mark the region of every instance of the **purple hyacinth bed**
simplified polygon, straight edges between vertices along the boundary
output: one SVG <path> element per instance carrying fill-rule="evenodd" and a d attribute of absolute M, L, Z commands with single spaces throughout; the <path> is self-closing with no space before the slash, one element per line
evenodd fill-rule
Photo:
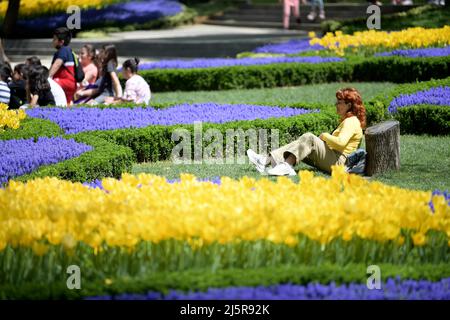
<path fill-rule="evenodd" d="M 424 280 L 403 280 L 390 278 L 386 282 L 381 284 L 381 289 L 377 289 L 369 290 L 365 284 L 357 284 L 353 283 L 346 285 L 326 284 L 310 283 L 306 286 L 302 285 L 286 284 L 274 285 L 266 287 L 262 286 L 256 287 L 243 287 L 211 288 L 204 292 L 191 292 L 185 293 L 174 290 L 170 290 L 166 295 L 156 292 L 149 292 L 145 294 L 124 294 L 113 296 L 90 297 L 91 300 L 157 300 L 161 299 L 168 300 L 321 300 L 325 299 L 340 300 L 450 300 L 450 278 L 445 278 L 435 282 Z"/>
<path fill-rule="evenodd" d="M 288 41 L 279 43 L 269 44 L 257 48 L 252 52 L 257 53 L 265 53 L 288 54 L 296 54 L 304 52 L 312 51 L 317 50 L 322 50 L 325 48 L 322 46 L 317 44 L 313 45 L 310 45 L 310 39 L 302 39 L 298 40 L 294 39 Z"/>
<path fill-rule="evenodd" d="M 420 91 L 410 94 L 402 94 L 393 99 L 388 108 L 388 112 L 392 113 L 396 112 L 398 108 L 401 108 L 409 106 L 424 104 L 438 105 L 445 106 L 450 106 L 450 86 L 440 86 Z"/>
<path fill-rule="evenodd" d="M 79 156 L 88 151 L 92 150 L 92 147 L 81 143 L 77 143 L 74 139 L 66 139 L 59 137 L 47 138 L 49 137 L 39 137 L 36 142 L 32 139 L 25 139 L 0 141 L 0 148 L 2 156 L 0 158 L 0 185 L 5 183 L 11 178 L 30 173 L 41 166 L 53 164 Z"/>
<path fill-rule="evenodd" d="M 56 123 L 67 133 L 70 134 L 94 130 L 108 130 L 128 128 L 139 128 L 154 125 L 192 124 L 196 121 L 214 123 L 222 123 L 243 120 L 248 120 L 287 117 L 295 116 L 320 111 L 297 108 L 261 106 L 239 104 L 233 105 L 209 103 L 203 103 L 199 104 L 183 104 L 164 109 L 144 108 L 87 108 L 83 107 L 66 109 L 62 108 L 40 108 L 30 109 L 26 111 L 28 116 L 36 118 L 47 119 Z"/>
<path fill-rule="evenodd" d="M 376 56 L 398 56 L 414 58 L 423 57 L 430 57 L 449 56 L 450 54 L 450 46 L 446 46 L 448 47 L 438 48 L 425 48 L 413 49 L 395 50 L 388 52 L 378 53 L 374 55 Z"/>
<path fill-rule="evenodd" d="M 312 56 L 308 57 L 277 57 L 255 58 L 243 58 L 239 59 L 227 58 L 208 58 L 189 60 L 162 60 L 155 62 L 144 63 L 139 66 L 140 70 L 165 69 L 181 69 L 204 68 L 220 67 L 241 66 L 263 65 L 285 63 L 309 63 L 313 64 L 331 62 L 340 62 L 345 60 L 343 58 L 333 57 L 327 57 Z"/>
<path fill-rule="evenodd" d="M 142 23 L 161 18 L 178 14 L 182 11 L 182 6 L 177 0 L 141 0 L 139 1 L 125 1 L 122 3 L 112 4 L 100 9 L 94 8 L 81 10 L 81 27 L 84 28 L 101 24 L 106 21 L 109 22 L 115 22 L 123 24 L 127 24 Z M 66 13 L 55 14 L 55 15 L 39 17 L 31 19 L 22 19 L 16 22 L 18 27 L 36 31 L 54 29 L 58 27 L 66 25 L 66 21 L 68 16 Z"/>

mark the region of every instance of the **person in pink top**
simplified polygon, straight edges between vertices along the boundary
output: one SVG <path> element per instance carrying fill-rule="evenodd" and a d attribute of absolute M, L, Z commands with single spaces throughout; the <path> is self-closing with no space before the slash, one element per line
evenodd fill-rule
<path fill-rule="evenodd" d="M 123 78 L 127 80 L 125 86 L 124 95 L 120 98 L 108 97 L 104 100 L 106 104 L 113 104 L 127 102 L 132 102 L 138 104 L 144 104 L 148 105 L 150 101 L 151 95 L 150 87 L 147 83 L 141 76 L 137 74 L 138 70 L 139 60 L 138 58 L 132 58 L 134 59 L 129 59 L 124 62 L 122 68 L 122 72 Z"/>
<path fill-rule="evenodd" d="M 300 7 L 299 0 L 280 0 L 280 2 L 283 1 L 283 26 L 285 30 L 289 30 L 289 23 L 291 11 L 291 7 L 293 7 L 294 14 L 293 12 L 293 14 L 296 19 L 296 21 L 299 25 L 301 23 L 300 14 Z M 305 4 L 307 0 L 302 0 L 302 3 Z"/>
<path fill-rule="evenodd" d="M 81 84 L 82 87 L 85 87 L 90 84 L 91 85 L 95 83 L 98 77 L 98 68 L 95 63 L 96 56 L 95 54 L 95 50 L 93 46 L 89 44 L 83 46 L 80 52 L 80 62 L 84 71 L 85 77 Z"/>

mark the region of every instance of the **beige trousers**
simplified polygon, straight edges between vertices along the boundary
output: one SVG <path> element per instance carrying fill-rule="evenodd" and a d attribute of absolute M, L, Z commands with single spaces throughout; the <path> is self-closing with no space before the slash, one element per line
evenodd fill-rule
<path fill-rule="evenodd" d="M 293 154 L 296 158 L 296 165 L 301 161 L 307 164 L 315 167 L 323 171 L 331 172 L 331 165 L 344 165 L 347 159 L 345 155 L 328 147 L 326 143 L 318 137 L 311 133 L 305 133 L 298 139 L 288 144 L 270 152 L 270 154 L 275 162 L 277 164 L 284 161 L 288 157 L 289 153 Z"/>

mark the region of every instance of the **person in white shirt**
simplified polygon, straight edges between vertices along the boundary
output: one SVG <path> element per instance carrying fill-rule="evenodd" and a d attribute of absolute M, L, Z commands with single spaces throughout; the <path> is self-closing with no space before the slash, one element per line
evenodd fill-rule
<path fill-rule="evenodd" d="M 122 97 L 120 98 L 107 97 L 104 101 L 108 104 L 113 104 L 123 102 L 133 102 L 137 104 L 144 104 L 148 105 L 150 101 L 151 97 L 151 93 L 150 88 L 146 81 L 139 75 L 137 74 L 139 62 L 139 58 L 132 58 L 134 59 L 129 59 L 124 62 L 122 68 L 122 75 L 126 81 L 124 93 Z"/>

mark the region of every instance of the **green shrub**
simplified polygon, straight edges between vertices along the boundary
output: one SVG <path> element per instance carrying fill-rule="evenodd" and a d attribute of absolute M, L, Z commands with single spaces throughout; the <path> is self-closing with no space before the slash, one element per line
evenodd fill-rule
<path fill-rule="evenodd" d="M 93 135 L 109 141 L 113 143 L 131 148 L 135 155 L 138 162 L 166 160 L 170 159 L 172 150 L 178 142 L 172 141 L 172 133 L 177 129 L 187 129 L 191 134 L 191 142 L 193 142 L 194 125 L 185 125 L 163 126 L 158 125 L 141 128 L 135 128 L 101 131 L 96 131 L 81 133 L 81 135 Z M 279 138 L 280 144 L 286 143 L 306 132 L 312 132 L 318 135 L 323 132 L 329 132 L 337 126 L 338 122 L 337 116 L 335 112 L 327 111 L 323 111 L 316 113 L 302 115 L 286 118 L 272 118 L 263 120 L 259 119 L 250 121 L 239 121 L 220 124 L 203 123 L 202 128 L 203 132 L 209 129 L 214 129 L 218 130 L 225 136 L 226 130 L 231 129 L 235 130 L 240 129 L 245 131 L 249 129 L 265 129 L 269 130 L 274 129 L 279 129 Z M 245 148 L 248 146 L 248 141 L 246 141 Z M 204 142 L 204 147 L 209 142 Z M 225 138 L 223 143 L 226 144 Z"/>
<path fill-rule="evenodd" d="M 398 108 L 398 111 L 393 115 L 401 123 L 401 134 L 421 134 L 444 135 L 450 135 L 450 106 L 420 105 L 416 106 L 411 106 Z"/>
<path fill-rule="evenodd" d="M 409 94 L 439 86 L 450 86 L 450 77 L 443 79 L 412 83 L 400 85 L 387 94 L 383 94 L 375 97 L 367 103 L 367 108 L 371 120 L 377 122 L 390 118 L 396 118 L 400 123 L 401 133 L 442 135 L 449 134 L 450 130 L 450 106 L 436 106 L 430 105 L 410 106 L 399 108 L 394 114 L 389 114 L 387 110 L 391 102 L 397 97 L 404 94 Z"/>
<path fill-rule="evenodd" d="M 25 139 L 41 137 L 47 137 L 58 136 L 64 133 L 62 129 L 58 125 L 51 121 L 47 120 L 28 117 L 22 121 L 18 129 L 8 129 L 4 132 L 0 134 L 0 140 L 21 139 Z"/>
<path fill-rule="evenodd" d="M 171 91 L 224 90 L 232 89 L 265 88 L 283 86 L 296 86 L 305 84 L 347 81 L 389 81 L 401 83 L 422 80 L 429 80 L 433 78 L 442 78 L 450 73 L 450 57 L 416 58 L 393 57 L 372 57 L 368 58 L 350 57 L 344 62 L 321 63 L 317 64 L 291 63 L 265 65 L 188 69 L 164 69 L 144 70 L 140 73 L 156 92 Z"/>

